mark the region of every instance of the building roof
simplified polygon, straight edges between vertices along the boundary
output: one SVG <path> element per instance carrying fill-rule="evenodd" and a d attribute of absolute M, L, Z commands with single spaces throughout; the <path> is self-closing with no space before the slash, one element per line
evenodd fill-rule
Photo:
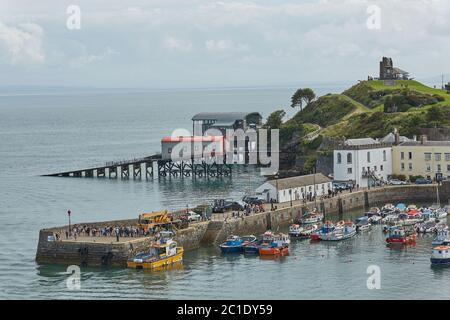
<path fill-rule="evenodd" d="M 381 140 L 382 143 L 395 143 L 395 134 L 391 132 L 391 133 L 388 134 L 383 138 Z M 399 136 L 399 141 L 400 143 L 403 142 L 411 141 L 411 139 L 410 139 L 405 136 Z"/>
<path fill-rule="evenodd" d="M 356 146 L 369 145 L 378 144 L 379 142 L 371 138 L 361 138 L 357 139 L 348 139 L 345 141 L 345 145 L 352 146 Z"/>
<path fill-rule="evenodd" d="M 193 121 L 200 120 L 215 120 L 219 122 L 228 123 L 232 122 L 233 123 L 237 120 L 241 120 L 245 119 L 248 114 L 250 114 L 250 112 L 203 112 L 195 115 L 192 118 Z"/>
<path fill-rule="evenodd" d="M 276 187 L 278 184 L 278 190 L 288 189 L 293 188 L 312 185 L 315 183 L 318 184 L 331 182 L 332 180 L 321 173 L 317 173 L 315 174 L 305 175 L 286 178 L 275 180 L 270 180 L 267 182 Z M 315 180 L 314 178 L 315 175 Z"/>
<path fill-rule="evenodd" d="M 410 73 L 408 72 L 396 67 L 393 68 L 394 73 L 405 75 L 407 75 Z"/>
<path fill-rule="evenodd" d="M 423 141 L 425 142 L 417 141 L 408 141 L 406 142 L 400 143 L 399 146 L 446 146 L 450 147 L 450 141 Z"/>

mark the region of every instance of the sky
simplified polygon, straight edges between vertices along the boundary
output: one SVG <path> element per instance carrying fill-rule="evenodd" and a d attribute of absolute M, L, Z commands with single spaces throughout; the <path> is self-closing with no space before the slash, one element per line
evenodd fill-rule
<path fill-rule="evenodd" d="M 446 0 L 286 0 L 236 1 L 166 0 L 0 0 L 0 86 L 53 86 L 170 88 L 280 86 L 310 84 L 353 82 L 378 73 L 378 63 L 382 56 L 392 57 L 395 65 L 410 72 L 418 80 L 450 73 L 450 1 Z M 79 16 L 74 16 L 73 5 L 80 10 Z"/>

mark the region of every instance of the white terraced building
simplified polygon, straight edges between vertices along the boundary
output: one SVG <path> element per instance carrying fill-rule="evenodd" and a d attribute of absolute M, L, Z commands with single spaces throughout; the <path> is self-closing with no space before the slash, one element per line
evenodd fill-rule
<path fill-rule="evenodd" d="M 308 194 L 312 196 L 314 195 L 314 185 L 315 187 L 317 196 L 326 195 L 328 194 L 328 190 L 332 190 L 332 180 L 321 173 L 317 173 L 315 174 L 305 175 L 286 178 L 267 181 L 256 189 L 256 195 L 260 198 L 268 202 L 272 200 L 279 202 L 286 202 L 300 200 L 307 198 Z"/>
<path fill-rule="evenodd" d="M 352 182 L 355 186 L 366 187 L 375 185 L 377 180 L 387 182 L 389 176 L 392 175 L 392 149 L 391 144 L 378 141 L 371 138 L 363 138 L 361 139 L 348 139 L 339 147 L 334 150 L 333 158 L 334 180 L 339 181 Z"/>

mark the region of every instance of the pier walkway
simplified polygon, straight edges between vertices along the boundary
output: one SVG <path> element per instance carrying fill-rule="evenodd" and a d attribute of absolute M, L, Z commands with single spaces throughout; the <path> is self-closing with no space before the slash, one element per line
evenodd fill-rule
<path fill-rule="evenodd" d="M 136 179 L 141 179 L 144 177 L 148 179 L 159 177 L 214 177 L 231 176 L 232 172 L 232 165 L 226 163 L 222 164 L 214 162 L 200 161 L 194 159 L 179 161 L 163 160 L 160 154 L 155 154 L 150 156 L 136 159 L 112 162 L 107 162 L 103 165 L 82 169 L 61 172 L 41 175 L 52 177 L 79 177 L 94 178 L 92 177 L 102 178 L 106 177 L 127 179 L 131 178 Z"/>

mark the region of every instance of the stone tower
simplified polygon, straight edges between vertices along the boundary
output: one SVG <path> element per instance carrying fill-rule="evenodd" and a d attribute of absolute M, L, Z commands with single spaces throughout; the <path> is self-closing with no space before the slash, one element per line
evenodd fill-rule
<path fill-rule="evenodd" d="M 392 59 L 387 57 L 383 57 L 382 60 L 381 62 L 380 60 L 380 73 L 379 78 L 380 80 L 393 79 L 394 77 L 394 71 Z"/>

